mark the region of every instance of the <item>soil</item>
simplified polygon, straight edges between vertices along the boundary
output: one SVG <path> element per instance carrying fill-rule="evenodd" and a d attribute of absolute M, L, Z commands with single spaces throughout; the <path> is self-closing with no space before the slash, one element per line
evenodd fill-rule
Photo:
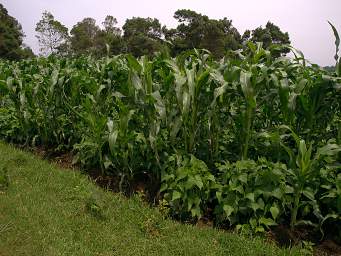
<path fill-rule="evenodd" d="M 327 255 L 340 256 L 341 254 L 341 246 L 335 243 L 334 241 L 330 240 L 325 240 L 315 248 L 314 253 L 314 255 Z"/>
<path fill-rule="evenodd" d="M 275 227 L 270 231 L 269 232 L 269 236 L 273 238 L 280 246 L 290 247 L 290 246 L 299 244 L 301 240 L 302 241 L 311 241 L 315 243 L 319 241 L 319 239 L 314 231 L 314 230 L 309 227 L 304 227 L 296 228 L 295 230 L 291 230 L 289 226 L 281 225 L 279 225 Z"/>
<path fill-rule="evenodd" d="M 330 238 L 326 237 L 325 239 L 321 241 L 321 235 L 316 232 L 317 231 L 311 228 L 312 227 L 305 226 L 294 229 L 296 230 L 291 230 L 289 226 L 279 225 L 274 228 L 267 233 L 267 236 L 269 240 L 274 242 L 281 247 L 289 247 L 300 244 L 303 241 L 307 241 L 311 242 L 315 245 L 314 248 L 314 255 L 325 256 L 323 255 L 334 256 L 341 256 L 341 245 L 337 243 Z"/>

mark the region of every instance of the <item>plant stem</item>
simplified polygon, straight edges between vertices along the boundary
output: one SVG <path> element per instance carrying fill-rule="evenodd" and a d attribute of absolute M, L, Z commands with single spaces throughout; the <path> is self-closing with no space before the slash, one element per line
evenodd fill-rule
<path fill-rule="evenodd" d="M 301 189 L 298 189 L 295 193 L 294 203 L 294 207 L 293 207 L 291 215 L 290 226 L 290 227 L 292 231 L 295 226 L 297 220 L 297 216 L 299 205 L 301 194 Z"/>
<path fill-rule="evenodd" d="M 245 119 L 245 127 L 246 125 L 245 134 L 245 139 L 243 147 L 242 156 L 242 160 L 246 160 L 248 156 L 248 152 L 250 136 L 251 127 L 252 119 L 252 107 L 248 106 L 247 107 Z"/>

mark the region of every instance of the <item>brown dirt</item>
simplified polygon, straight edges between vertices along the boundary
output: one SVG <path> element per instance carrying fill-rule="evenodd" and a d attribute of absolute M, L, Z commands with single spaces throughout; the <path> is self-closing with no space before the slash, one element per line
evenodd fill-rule
<path fill-rule="evenodd" d="M 74 156 L 70 153 L 66 153 L 64 154 L 63 154 L 54 158 L 53 161 L 56 164 L 60 167 L 64 169 L 74 169 L 76 167 L 73 163 L 73 160 Z"/>
<path fill-rule="evenodd" d="M 325 240 L 315 248 L 314 255 L 318 256 L 323 255 L 337 256 L 341 256 L 341 246 L 335 243 L 334 241 L 330 240 Z"/>
<path fill-rule="evenodd" d="M 196 226 L 200 228 L 206 228 L 208 227 L 213 228 L 214 226 L 214 224 L 212 220 L 208 218 L 203 217 L 201 218 L 197 221 Z"/>
<path fill-rule="evenodd" d="M 303 241 L 309 241 L 313 242 L 316 246 L 314 248 L 314 256 L 341 256 L 341 245 L 337 244 L 337 243 L 330 239 L 326 239 L 320 242 L 320 236 L 312 229 L 308 227 L 303 227 L 292 230 L 287 226 L 279 225 L 271 230 L 267 233 L 267 237 L 270 242 L 274 242 L 281 247 L 290 247 L 298 244 Z"/>

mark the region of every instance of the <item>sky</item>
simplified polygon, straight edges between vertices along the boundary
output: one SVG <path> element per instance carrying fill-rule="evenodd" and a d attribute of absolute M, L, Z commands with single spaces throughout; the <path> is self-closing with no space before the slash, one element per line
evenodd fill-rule
<path fill-rule="evenodd" d="M 102 23 L 106 15 L 113 15 L 118 21 L 121 27 L 127 18 L 136 17 L 147 17 L 158 18 L 163 26 L 176 27 L 177 23 L 173 16 L 175 11 L 179 9 L 190 9 L 216 19 L 226 17 L 232 20 L 234 25 L 242 35 L 246 29 L 254 29 L 259 26 L 264 26 L 269 20 L 280 27 L 282 31 L 288 32 L 293 46 L 303 52 L 306 58 L 312 62 L 324 66 L 336 64 L 333 58 L 335 54 L 334 36 L 326 20 L 331 21 L 341 34 L 341 0 L 214 0 L 118 0 L 0 0 L 11 16 L 15 17 L 21 23 L 26 37 L 24 42 L 33 49 L 36 54 L 40 50 L 35 34 L 35 25 L 40 19 L 44 10 L 50 11 L 56 18 L 70 29 L 85 17 L 91 17 L 96 19 L 98 26 Z"/>

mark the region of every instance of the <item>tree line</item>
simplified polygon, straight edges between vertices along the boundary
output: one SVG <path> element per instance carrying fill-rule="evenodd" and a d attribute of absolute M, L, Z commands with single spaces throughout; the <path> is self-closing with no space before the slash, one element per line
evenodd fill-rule
<path fill-rule="evenodd" d="M 230 50 L 243 49 L 248 41 L 262 42 L 263 47 L 275 52 L 277 56 L 286 54 L 290 49 L 271 47 L 275 45 L 285 45 L 290 44 L 289 34 L 283 31 L 275 24 L 268 22 L 265 27 L 260 26 L 253 30 L 247 30 L 242 34 L 233 26 L 232 21 L 226 18 L 216 20 L 191 10 L 182 9 L 175 12 L 174 17 L 178 22 L 177 28 L 169 28 L 162 26 L 159 20 L 155 18 L 148 18 L 134 17 L 126 20 L 125 24 L 120 29 L 116 18 L 110 15 L 106 16 L 100 27 L 94 18 L 88 17 L 74 25 L 71 30 L 55 18 L 51 12 L 45 11 L 37 24 L 35 29 L 40 48 L 40 54 L 46 56 L 51 55 L 70 56 L 91 55 L 97 57 L 129 53 L 137 57 L 144 55 L 151 55 L 155 52 L 166 51 L 172 56 L 194 48 L 203 48 L 209 50 L 215 58 L 221 58 Z M 33 50 L 22 44 L 23 34 L 21 26 L 17 20 L 9 15 L 4 7 L 0 4 L 1 25 L 0 30 L 0 58 L 17 59 L 33 56 Z"/>
<path fill-rule="evenodd" d="M 34 55 L 31 49 L 23 43 L 23 39 L 24 35 L 21 24 L 13 17 L 9 15 L 7 10 L 0 2 L 0 58 L 9 59 L 20 59 L 30 57 Z"/>

